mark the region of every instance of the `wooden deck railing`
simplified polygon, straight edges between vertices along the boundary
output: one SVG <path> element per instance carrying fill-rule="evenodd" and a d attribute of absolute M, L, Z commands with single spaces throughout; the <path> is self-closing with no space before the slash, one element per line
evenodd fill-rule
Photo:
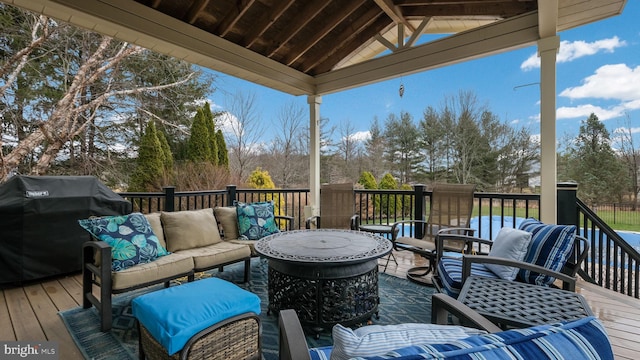
<path fill-rule="evenodd" d="M 586 280 L 608 289 L 640 299 L 640 254 L 627 243 L 594 212 L 576 197 L 576 184 L 558 184 L 558 224 L 576 224 L 579 228 L 579 234 L 590 240 L 590 255 L 582 265 L 579 275 Z M 273 200 L 276 205 L 276 212 L 280 215 L 292 216 L 295 220 L 293 228 L 303 228 L 305 223 L 305 207 L 309 205 L 309 189 L 238 189 L 235 185 L 230 185 L 224 190 L 176 192 L 174 187 L 165 187 L 162 192 L 147 193 L 133 192 L 119 193 L 133 204 L 133 211 L 144 212 L 188 210 L 219 206 L 232 206 L 234 201 L 247 202 Z M 415 219 L 427 219 L 431 192 L 423 185 L 417 185 L 411 190 L 355 190 L 355 211 L 361 218 L 363 223 L 378 224 L 391 224 L 397 221 Z M 514 226 L 517 218 L 539 217 L 540 201 L 540 194 L 512 194 L 479 192 L 475 194 L 474 216 L 481 218 L 487 217 L 493 221 L 479 221 L 477 225 L 479 234 L 486 234 L 490 240 L 497 230 L 492 227 Z M 403 229 L 405 236 L 422 237 L 420 227 Z M 486 225 L 490 229 L 483 229 Z"/>

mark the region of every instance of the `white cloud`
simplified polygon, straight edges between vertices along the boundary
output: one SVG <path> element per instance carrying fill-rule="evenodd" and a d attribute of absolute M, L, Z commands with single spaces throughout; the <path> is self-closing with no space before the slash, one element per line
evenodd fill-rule
<path fill-rule="evenodd" d="M 625 101 L 637 101 L 640 97 L 640 65 L 633 70 L 624 64 L 603 65 L 596 70 L 594 74 L 584 79 L 582 85 L 565 89 L 559 95 L 573 99 L 594 98 L 609 99 L 613 99 Z"/>
<path fill-rule="evenodd" d="M 600 121 L 606 120 L 619 117 L 624 113 L 625 108 L 621 106 L 617 106 L 607 109 L 590 104 L 586 104 L 573 107 L 559 107 L 556 112 L 556 120 L 580 118 L 588 118 L 592 113 L 596 115 Z"/>
<path fill-rule="evenodd" d="M 227 111 L 222 114 L 219 118 L 219 120 L 215 125 L 220 128 L 224 134 L 228 134 L 232 135 L 237 132 L 241 131 L 241 125 L 238 120 L 236 116 Z"/>
<path fill-rule="evenodd" d="M 369 131 L 360 131 L 351 135 L 351 138 L 354 140 L 358 141 L 363 142 L 369 139 L 370 139 L 371 136 Z"/>
<path fill-rule="evenodd" d="M 572 42 L 566 41 L 561 41 L 559 52 L 557 56 L 557 63 L 569 62 L 582 57 L 592 55 L 601 52 L 606 52 L 611 53 L 617 48 L 627 45 L 626 41 L 622 41 L 616 36 L 611 38 L 599 40 L 593 42 L 577 41 Z M 540 59 L 537 54 L 533 54 L 523 62 L 520 67 L 524 71 L 529 71 L 540 67 Z"/>

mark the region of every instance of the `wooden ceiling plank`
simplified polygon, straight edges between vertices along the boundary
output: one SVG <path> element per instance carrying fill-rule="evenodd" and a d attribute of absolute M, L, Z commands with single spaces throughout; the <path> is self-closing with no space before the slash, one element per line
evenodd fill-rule
<path fill-rule="evenodd" d="M 188 10 L 184 20 L 188 23 L 190 24 L 194 24 L 196 20 L 197 20 L 199 15 L 208 4 L 210 0 L 195 0 Z M 159 4 L 159 0 L 157 1 Z"/>
<path fill-rule="evenodd" d="M 237 6 L 232 6 L 230 12 L 225 15 L 216 30 L 217 34 L 222 37 L 225 37 L 242 17 L 251 7 L 255 2 L 255 0 L 244 0 L 236 2 Z"/>
<path fill-rule="evenodd" d="M 397 24 L 404 24 L 411 32 L 415 32 L 416 29 L 413 26 L 403 15 L 399 7 L 394 4 L 392 0 L 374 0 L 377 5 Z"/>
<path fill-rule="evenodd" d="M 345 8 L 344 6 L 339 13 L 334 15 L 332 19 L 328 19 L 327 23 L 320 29 L 315 32 L 315 34 L 304 42 L 300 42 L 296 47 L 289 49 L 289 56 L 282 62 L 289 66 L 290 66 L 321 40 L 328 34 L 335 29 L 338 25 L 344 21 L 366 1 L 364 0 L 358 1 L 350 1 Z"/>
<path fill-rule="evenodd" d="M 507 2 L 487 0 L 488 1 L 459 3 L 443 5 L 433 5 L 430 3 L 424 6 L 411 6 L 403 7 L 403 13 L 406 18 L 438 16 L 456 16 L 460 17 L 465 16 L 496 16 L 502 18 L 506 18 L 514 16 L 537 9 L 537 1 L 513 1 Z"/>
<path fill-rule="evenodd" d="M 297 16 L 295 21 L 282 32 L 273 38 L 276 44 L 273 48 L 267 51 L 266 56 L 271 58 L 289 42 L 301 29 L 315 18 L 331 1 L 325 0 L 318 0 L 311 2 L 305 2 L 306 6 L 303 12 Z"/>
<path fill-rule="evenodd" d="M 336 39 L 333 50 L 321 53 L 320 56 L 311 63 L 304 67 L 302 71 L 306 73 L 312 70 L 316 74 L 320 74 L 329 71 L 345 57 L 357 49 L 360 43 L 364 42 L 364 39 L 368 39 L 373 37 L 390 24 L 393 24 L 389 18 L 383 15 L 383 13 L 379 13 L 377 17 L 370 18 L 370 20 L 354 28 L 354 31 L 342 34 L 340 38 Z M 366 20 L 370 17 L 364 17 Z"/>
<path fill-rule="evenodd" d="M 292 4 L 294 4 L 295 0 L 291 0 L 287 1 L 276 1 L 276 6 L 272 8 L 268 15 L 262 18 L 258 23 L 254 25 L 250 32 L 249 31 L 246 36 L 245 34 L 243 46 L 246 48 L 250 48 L 270 27 L 272 25 L 280 19 L 284 12 L 290 8 Z"/>

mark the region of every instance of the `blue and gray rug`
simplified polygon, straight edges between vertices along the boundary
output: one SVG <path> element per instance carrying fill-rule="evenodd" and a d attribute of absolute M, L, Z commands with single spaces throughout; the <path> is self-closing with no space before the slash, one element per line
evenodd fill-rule
<path fill-rule="evenodd" d="M 160 285 L 114 296 L 113 301 L 113 327 L 111 331 L 102 333 L 99 328 L 99 317 L 95 308 L 88 309 L 76 308 L 61 312 L 60 315 L 71 335 L 86 359 L 138 359 L 138 336 L 135 320 L 131 313 L 130 300 L 144 293 L 163 288 Z M 417 285 L 403 279 L 381 273 L 379 277 L 379 290 L 380 302 L 379 309 L 380 319 L 372 319 L 375 324 L 430 323 L 431 296 L 434 292 L 433 288 Z M 267 291 L 267 265 L 264 260 L 253 259 L 251 281 L 247 284 L 238 284 L 243 288 L 259 295 L 262 309 L 261 313 L 263 356 L 265 360 L 278 360 L 278 324 L 276 315 L 267 315 L 268 296 Z M 239 283 L 242 279 L 243 264 L 236 264 L 225 268 L 223 272 L 212 271 L 211 275 Z M 312 334 L 306 337 L 309 347 L 331 345 L 331 337 L 329 331 L 318 338 Z"/>

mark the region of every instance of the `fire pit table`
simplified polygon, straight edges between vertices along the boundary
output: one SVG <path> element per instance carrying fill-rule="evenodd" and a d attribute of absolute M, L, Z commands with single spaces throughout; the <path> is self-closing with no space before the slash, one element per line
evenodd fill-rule
<path fill-rule="evenodd" d="M 338 323 L 348 326 L 366 321 L 376 314 L 379 302 L 378 289 L 378 272 L 377 259 L 388 254 L 392 247 L 390 241 L 375 234 L 357 231 L 330 229 L 319 229 L 315 230 L 292 230 L 271 235 L 257 241 L 255 248 L 260 255 L 268 259 L 269 269 L 268 273 L 269 313 L 290 308 L 296 310 L 303 326 L 318 330 L 327 329 Z"/>

